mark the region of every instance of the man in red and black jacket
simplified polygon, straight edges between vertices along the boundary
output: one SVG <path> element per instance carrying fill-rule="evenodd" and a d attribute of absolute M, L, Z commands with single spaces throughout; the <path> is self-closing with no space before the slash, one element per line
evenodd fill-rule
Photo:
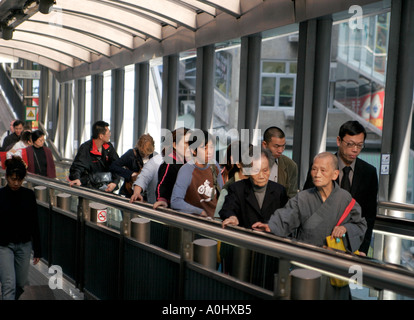
<path fill-rule="evenodd" d="M 70 168 L 69 178 L 70 186 L 76 185 L 90 187 L 108 192 L 113 192 L 120 181 L 120 176 L 110 172 L 110 166 L 112 162 L 116 161 L 119 157 L 114 147 L 110 142 L 111 132 L 109 129 L 109 124 L 103 121 L 97 121 L 92 128 L 92 139 L 87 141 L 80 146 L 77 154 Z"/>

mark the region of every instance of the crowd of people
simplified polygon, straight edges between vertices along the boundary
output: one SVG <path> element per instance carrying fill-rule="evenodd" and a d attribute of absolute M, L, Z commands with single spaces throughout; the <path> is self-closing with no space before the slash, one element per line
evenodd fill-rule
<path fill-rule="evenodd" d="M 376 211 L 378 180 L 375 168 L 358 157 L 364 145 L 366 134 L 365 128 L 358 121 L 348 121 L 341 126 L 337 139 L 338 153 L 324 153 L 317 155 L 311 165 L 307 181 L 300 192 L 298 185 L 298 165 L 284 154 L 286 139 L 284 132 L 279 127 L 271 127 L 265 130 L 261 146 L 248 146 L 248 155 L 243 160 L 241 141 L 234 141 L 227 148 L 226 163 L 220 165 L 215 158 L 216 151 L 214 137 L 205 130 L 174 129 L 169 145 L 164 144 L 161 155 L 156 153 L 153 139 L 147 134 L 140 136 L 135 147 L 119 157 L 110 141 L 111 134 L 108 123 L 99 120 L 92 127 L 92 139 L 81 145 L 70 169 L 70 185 L 81 185 L 112 192 L 118 188 L 120 178 L 124 181 L 118 193 L 129 198 L 131 203 L 143 201 L 153 204 L 154 209 L 162 207 L 207 218 L 222 219 L 224 228 L 228 225 L 238 225 L 246 228 L 264 230 L 283 236 L 295 234 L 298 238 L 316 245 L 322 245 L 325 233 L 336 234 L 334 225 L 319 213 L 332 201 L 337 205 L 332 213 L 334 217 L 340 215 L 343 206 L 351 197 L 358 201 L 352 212 L 359 215 L 361 219 L 353 219 L 351 214 L 340 227 L 344 235 L 351 235 L 349 221 L 358 224 L 356 239 L 362 239 L 357 249 L 363 254 L 368 253 Z M 323 224 L 324 232 L 316 232 L 310 236 L 308 224 L 313 224 Z M 299 211 L 295 221 L 283 219 L 292 207 Z M 355 238 L 347 242 L 350 248 L 355 249 Z M 279 217 L 279 228 L 274 227 L 275 217 Z M 332 200 L 338 193 L 343 201 Z M 349 168 L 350 173 L 344 173 L 344 168 Z M 294 214 L 289 212 L 288 217 L 292 218 Z M 308 220 L 300 215 L 313 218 Z"/>
<path fill-rule="evenodd" d="M 216 153 L 214 137 L 207 131 L 195 129 L 179 128 L 173 131 L 169 143 L 164 143 L 160 154 L 156 153 L 154 139 L 148 133 L 140 136 L 135 146 L 120 157 L 110 141 L 111 133 L 108 122 L 98 121 L 92 125 L 92 137 L 80 146 L 70 168 L 68 178 L 70 186 L 81 186 L 118 194 L 129 199 L 130 203 L 145 202 L 152 204 L 154 209 L 162 207 L 210 219 L 220 219 L 223 229 L 231 225 L 272 233 L 278 236 L 291 237 L 318 246 L 326 246 L 325 237 L 344 238 L 347 249 L 352 252 L 358 250 L 362 256 L 368 253 L 376 212 L 378 180 L 375 168 L 358 157 L 366 139 L 366 130 L 358 121 L 349 121 L 343 124 L 339 130 L 336 153 L 324 152 L 316 155 L 308 173 L 308 178 L 302 189 L 298 185 L 298 165 L 283 153 L 286 147 L 286 136 L 279 127 L 271 127 L 265 130 L 261 145 L 243 148 L 241 141 L 234 141 L 228 146 L 225 157 L 227 163 L 219 164 L 215 157 Z M 51 178 L 57 177 L 51 150 L 44 145 L 44 133 L 38 130 L 32 132 L 24 128 L 24 123 L 16 119 L 11 125 L 11 133 L 4 138 L 0 154 L 3 168 L 7 168 L 8 159 L 22 159 L 28 172 Z M 340 225 L 335 225 L 352 198 L 357 200 L 350 213 Z M 7 247 L 7 239 L 2 239 L 0 251 Z M 0 272 L 0 282 L 4 279 Z"/>

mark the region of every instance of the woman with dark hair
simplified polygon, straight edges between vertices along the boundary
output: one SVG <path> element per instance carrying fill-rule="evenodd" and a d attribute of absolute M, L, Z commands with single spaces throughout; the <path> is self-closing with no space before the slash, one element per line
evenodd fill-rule
<path fill-rule="evenodd" d="M 2 297 L 3 300 L 17 300 L 22 293 L 27 281 L 29 270 L 31 253 L 33 248 L 34 254 L 33 264 L 37 264 L 41 256 L 40 237 L 37 210 L 37 205 L 35 195 L 33 191 L 21 186 L 26 175 L 26 165 L 20 157 L 14 156 L 10 159 L 6 160 L 6 175 L 7 185 L 0 189 L 0 215 L 1 219 L 0 228 L 0 278 Z"/>
<path fill-rule="evenodd" d="M 215 152 L 215 140 L 207 131 L 196 129 L 191 131 L 188 148 L 192 155 L 192 159 L 182 166 L 178 172 L 176 182 L 173 189 L 171 197 L 171 208 L 186 213 L 194 214 L 199 216 L 213 218 L 219 193 L 223 185 L 219 164 L 214 158 Z"/>
<path fill-rule="evenodd" d="M 48 147 L 44 146 L 45 140 L 45 134 L 41 130 L 37 130 L 32 133 L 32 145 L 26 148 L 27 157 L 28 163 L 28 172 L 44 176 L 50 178 L 56 178 L 56 171 L 54 162 L 51 150 Z"/>
<path fill-rule="evenodd" d="M 242 169 L 242 146 L 241 141 L 237 140 L 229 144 L 227 148 L 226 154 L 226 158 L 227 162 L 222 173 L 222 177 L 224 174 L 227 178 L 220 193 L 215 212 L 215 217 L 219 217 L 219 213 L 223 205 L 225 198 L 228 193 L 228 189 L 230 185 L 237 181 L 248 178 L 244 173 Z M 253 147 L 250 143 L 249 145 L 249 149 Z"/>
<path fill-rule="evenodd" d="M 189 155 L 186 155 L 188 148 L 189 129 L 185 128 L 180 128 L 172 131 L 172 146 L 170 146 L 169 150 L 163 150 L 164 157 L 163 161 L 158 170 L 158 181 L 156 191 L 156 201 L 153 206 L 154 209 L 161 207 L 169 207 L 173 188 L 176 180 L 179 169 L 185 164 L 188 159 Z"/>

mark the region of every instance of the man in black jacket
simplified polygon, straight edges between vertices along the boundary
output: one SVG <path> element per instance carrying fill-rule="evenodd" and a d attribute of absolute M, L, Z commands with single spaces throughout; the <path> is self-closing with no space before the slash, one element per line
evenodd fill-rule
<path fill-rule="evenodd" d="M 376 168 L 357 157 L 363 148 L 366 137 L 366 132 L 364 127 L 357 121 L 349 121 L 341 125 L 337 139 L 338 152 L 337 153 L 340 173 L 337 181 L 340 186 L 349 192 L 362 208 L 362 216 L 367 220 L 367 230 L 363 241 L 359 249 L 360 252 L 368 253 L 377 211 L 377 203 L 378 181 Z M 309 174 L 303 189 L 307 189 L 314 186 Z M 349 173 L 346 173 L 347 169 Z"/>
<path fill-rule="evenodd" d="M 14 145 L 16 143 L 19 141 L 24 128 L 24 122 L 20 120 L 15 120 L 13 123 L 13 132 L 6 136 L 3 142 L 2 149 L 2 151 L 9 151 Z"/>
<path fill-rule="evenodd" d="M 268 179 L 274 162 L 269 150 L 263 148 L 252 162 L 252 166 L 248 178 L 235 182 L 229 186 L 227 195 L 222 208 L 219 212 L 220 217 L 223 221 L 221 226 L 236 225 L 246 228 L 251 229 L 252 225 L 257 222 L 267 222 L 276 209 L 284 207 L 288 200 L 287 192 L 284 186 Z"/>
<path fill-rule="evenodd" d="M 110 141 L 111 133 L 109 129 L 109 124 L 103 121 L 97 121 L 92 128 L 92 139 L 87 141 L 80 146 L 77 154 L 70 168 L 70 172 L 69 176 L 70 186 L 76 185 L 80 186 L 81 185 L 98 189 L 108 192 L 114 191 L 120 180 L 119 176 L 110 172 L 110 164 L 120 158 Z"/>

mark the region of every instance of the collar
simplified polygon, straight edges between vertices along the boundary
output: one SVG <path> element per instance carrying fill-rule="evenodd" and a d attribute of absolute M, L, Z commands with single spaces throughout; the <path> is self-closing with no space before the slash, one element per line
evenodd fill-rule
<path fill-rule="evenodd" d="M 338 167 L 340 172 L 342 172 L 342 169 L 346 166 L 342 159 L 340 158 L 339 154 L 337 155 L 338 161 Z M 356 160 L 356 158 L 350 165 L 351 168 L 353 172 L 354 172 Z"/>
<path fill-rule="evenodd" d="M 92 139 L 92 150 L 90 150 L 90 154 L 91 153 L 95 155 L 101 156 L 102 155 L 99 151 L 97 147 L 94 139 Z M 107 143 L 105 143 L 101 146 L 106 150 L 109 148 L 109 144 Z"/>
<path fill-rule="evenodd" d="M 169 156 L 170 157 L 174 160 L 174 163 L 183 164 L 187 163 L 186 162 L 186 161 L 185 157 L 182 158 L 179 154 L 178 155 L 174 149 L 173 152 L 170 153 Z M 153 154 L 151 154 L 150 157 L 151 158 Z"/>

